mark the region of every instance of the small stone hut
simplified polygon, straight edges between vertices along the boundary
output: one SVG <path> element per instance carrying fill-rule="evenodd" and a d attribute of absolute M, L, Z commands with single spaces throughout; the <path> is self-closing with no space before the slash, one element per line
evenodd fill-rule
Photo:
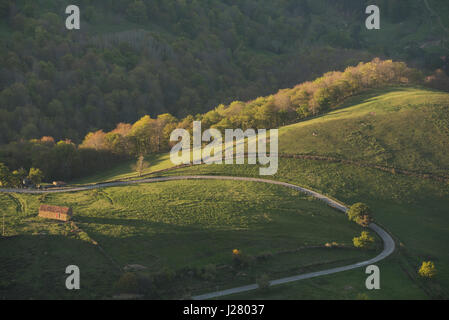
<path fill-rule="evenodd" d="M 72 215 L 72 209 L 67 207 L 54 206 L 42 204 L 39 209 L 39 217 L 63 221 L 68 221 L 71 219 Z"/>

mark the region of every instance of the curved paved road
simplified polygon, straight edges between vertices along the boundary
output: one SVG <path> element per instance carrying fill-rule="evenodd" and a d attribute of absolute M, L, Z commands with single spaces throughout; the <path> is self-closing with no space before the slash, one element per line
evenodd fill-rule
<path fill-rule="evenodd" d="M 32 194 L 53 193 L 74 192 L 101 188 L 136 184 L 168 181 L 185 180 L 223 180 L 246 181 L 266 183 L 276 185 L 284 186 L 296 190 L 314 197 L 324 202 L 330 206 L 345 213 L 348 209 L 347 207 L 330 198 L 311 190 L 288 183 L 265 179 L 245 177 L 217 176 L 174 176 L 172 177 L 161 177 L 144 179 L 129 181 L 124 181 L 74 187 L 43 190 L 13 189 L 0 189 L 0 192 L 7 193 L 25 193 Z M 384 247 L 382 252 L 377 256 L 372 259 L 349 265 L 316 272 L 308 273 L 270 281 L 270 286 L 288 283 L 297 281 L 359 268 L 379 262 L 391 254 L 395 248 L 395 242 L 389 234 L 375 223 L 371 223 L 368 227 L 380 236 L 383 241 Z M 192 297 L 195 300 L 202 300 L 215 298 L 233 294 L 241 293 L 257 289 L 260 287 L 256 284 L 219 291 L 199 295 Z"/>

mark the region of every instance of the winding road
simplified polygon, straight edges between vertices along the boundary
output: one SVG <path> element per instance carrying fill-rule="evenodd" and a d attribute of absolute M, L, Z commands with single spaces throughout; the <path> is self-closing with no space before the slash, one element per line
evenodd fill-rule
<path fill-rule="evenodd" d="M 160 177 L 143 179 L 128 181 L 121 181 L 82 186 L 42 190 L 18 189 L 0 189 L 0 193 L 22 193 L 33 194 L 54 193 L 73 192 L 89 190 L 101 188 L 147 183 L 182 180 L 227 180 L 257 182 L 283 186 L 296 190 L 309 195 L 324 202 L 328 205 L 344 213 L 349 209 L 347 207 L 328 197 L 316 192 L 296 185 L 283 182 L 265 179 L 245 177 L 219 176 L 174 176 L 172 177 Z M 383 229 L 374 223 L 371 223 L 368 227 L 380 236 L 383 241 L 383 251 L 378 255 L 372 259 L 349 265 L 310 273 L 302 274 L 270 281 L 270 286 L 278 285 L 337 273 L 367 266 L 378 262 L 389 256 L 395 249 L 395 243 L 391 236 Z M 213 292 L 191 297 L 195 300 L 201 300 L 210 299 L 249 291 L 258 289 L 260 285 L 254 284 Z"/>

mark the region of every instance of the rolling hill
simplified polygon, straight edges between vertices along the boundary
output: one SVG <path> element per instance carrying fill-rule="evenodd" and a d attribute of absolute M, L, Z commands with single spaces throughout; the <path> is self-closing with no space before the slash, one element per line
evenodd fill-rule
<path fill-rule="evenodd" d="M 167 299 L 187 297 L 213 289 L 224 288 L 251 283 L 264 274 L 275 277 L 348 264 L 374 256 L 377 250 L 358 250 L 352 246 L 352 238 L 360 234 L 362 227 L 348 221 L 343 214 L 300 192 L 281 187 L 252 182 L 224 181 L 175 181 L 101 189 L 72 193 L 36 195 L 12 194 L 0 194 L 0 203 L 6 215 L 8 237 L 0 239 L 0 297 L 9 299 L 14 298 L 65 299 L 74 298 L 109 298 L 118 293 L 141 293 L 147 298 Z M 65 225 L 35 217 L 40 202 L 74 207 L 74 222 Z M 83 272 L 83 289 L 78 293 L 68 292 L 59 280 L 65 267 L 76 262 Z M 120 288 L 117 284 L 128 266 L 141 265 L 139 286 Z M 235 265 L 232 253 L 235 248 L 244 253 L 243 266 Z M 333 243 L 339 248 L 327 248 L 325 243 Z M 33 277 L 40 280 L 31 281 Z"/>
<path fill-rule="evenodd" d="M 395 169 L 400 172 L 422 173 L 449 178 L 449 156 L 446 151 L 449 147 L 449 93 L 418 87 L 403 86 L 371 90 L 363 94 L 348 99 L 334 110 L 318 117 L 279 128 L 279 152 L 281 156 L 297 155 L 324 161 L 347 160 L 356 164 Z M 137 174 L 134 169 L 135 161 L 129 161 L 112 169 L 100 172 L 94 176 L 73 180 L 74 184 L 82 184 L 136 178 Z M 171 162 L 169 154 L 158 154 L 146 157 L 149 165 L 142 173 L 148 175 L 155 171 L 166 170 L 174 166 Z"/>
<path fill-rule="evenodd" d="M 350 299 L 402 299 L 447 298 L 449 294 L 449 262 L 446 252 L 446 244 L 449 240 L 449 183 L 435 179 L 422 179 L 426 176 L 402 174 L 394 170 L 379 170 L 374 164 L 386 165 L 411 170 L 430 172 L 447 176 L 448 127 L 447 122 L 449 96 L 444 93 L 418 88 L 392 88 L 368 93 L 345 102 L 339 109 L 317 118 L 281 128 L 279 140 L 281 152 L 293 154 L 323 155 L 319 159 L 304 157 L 280 159 L 278 172 L 272 179 L 302 185 L 350 204 L 361 201 L 366 203 L 375 211 L 375 220 L 392 233 L 399 246 L 394 256 L 379 264 L 382 274 L 383 291 L 365 292 L 363 273 L 352 271 L 337 275 L 274 288 L 266 293 L 252 293 L 233 296 L 229 298 L 270 299 L 300 299 L 317 298 L 336 299 L 344 297 Z M 258 176 L 258 165 L 202 165 L 165 172 L 163 175 L 213 175 Z M 422 280 L 417 274 L 421 261 L 434 260 L 440 267 L 438 277 L 431 281 Z M 340 162 L 336 158 L 350 159 L 357 162 Z M 326 144 L 325 138 L 332 142 Z"/>
<path fill-rule="evenodd" d="M 449 103 L 449 94 L 422 88 L 402 87 L 377 90 L 349 99 L 338 109 L 320 117 L 281 128 L 279 134 L 279 153 L 305 155 L 315 155 L 364 162 L 370 164 L 440 175 L 449 176 Z"/>

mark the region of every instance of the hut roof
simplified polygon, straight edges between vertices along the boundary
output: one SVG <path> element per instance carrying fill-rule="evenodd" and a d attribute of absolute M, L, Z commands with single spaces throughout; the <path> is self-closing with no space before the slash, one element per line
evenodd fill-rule
<path fill-rule="evenodd" d="M 42 204 L 39 209 L 40 211 L 44 211 L 56 213 L 69 214 L 71 210 L 69 209 L 71 208 L 65 207 L 55 206 Z"/>

